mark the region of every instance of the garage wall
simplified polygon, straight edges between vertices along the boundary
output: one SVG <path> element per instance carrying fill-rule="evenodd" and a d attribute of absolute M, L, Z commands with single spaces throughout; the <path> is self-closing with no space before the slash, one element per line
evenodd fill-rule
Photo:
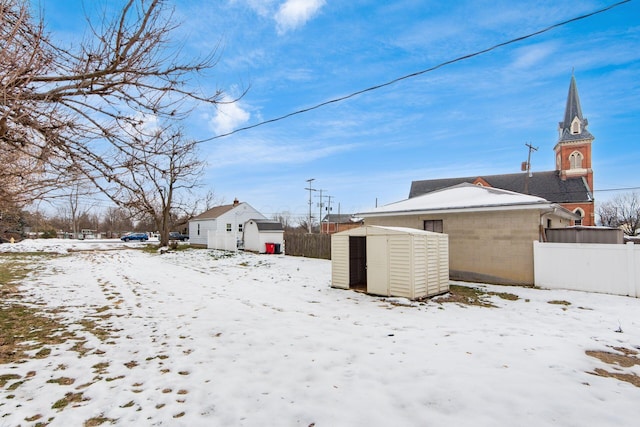
<path fill-rule="evenodd" d="M 495 283 L 500 284 L 525 284 L 530 285 L 534 284 L 533 253 L 532 241 L 538 240 L 540 215 L 538 210 L 532 210 L 479 212 L 469 213 L 446 213 L 435 215 L 414 215 L 365 218 L 365 224 L 423 229 L 423 220 L 443 219 L 443 232 L 449 235 L 449 274 L 452 279 Z"/>

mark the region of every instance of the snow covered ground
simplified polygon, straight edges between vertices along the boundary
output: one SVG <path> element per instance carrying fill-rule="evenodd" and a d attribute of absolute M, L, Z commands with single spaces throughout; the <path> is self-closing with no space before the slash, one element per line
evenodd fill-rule
<path fill-rule="evenodd" d="M 490 296 L 494 308 L 431 301 L 419 303 L 397 298 L 381 298 L 330 287 L 330 261 L 243 253 L 232 256 L 209 250 L 190 250 L 159 255 L 132 249 L 143 244 L 114 241 L 83 241 L 42 240 L 0 245 L 0 251 L 50 251 L 70 254 L 43 261 L 22 284 L 22 303 L 59 309 L 59 314 L 78 336 L 86 338 L 84 355 L 72 349 L 77 339 L 53 347 L 49 357 L 0 366 L 0 377 L 11 373 L 20 377 L 0 388 L 0 426 L 29 426 L 49 422 L 49 426 L 82 426 L 88 419 L 107 419 L 119 426 L 399 426 L 637 426 L 640 418 L 640 388 L 619 379 L 594 375 L 595 368 L 625 375 L 640 375 L 640 360 L 631 366 L 611 365 L 587 354 L 588 349 L 619 353 L 623 348 L 635 359 L 640 348 L 640 299 L 597 294 L 482 285 L 486 291 L 515 293 L 517 301 Z M 59 410 L 51 407 L 68 393 L 81 393 L 82 400 Z M 109 333 L 105 336 L 91 333 L 96 327 Z"/>

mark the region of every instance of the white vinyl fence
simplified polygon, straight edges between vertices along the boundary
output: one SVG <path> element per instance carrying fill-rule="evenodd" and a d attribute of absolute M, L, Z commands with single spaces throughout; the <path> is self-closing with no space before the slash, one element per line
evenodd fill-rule
<path fill-rule="evenodd" d="M 207 249 L 215 249 L 231 251 L 237 251 L 237 238 L 235 233 L 229 232 L 216 232 L 216 230 L 208 230 L 207 241 Z"/>
<path fill-rule="evenodd" d="M 640 246 L 632 243 L 622 244 L 585 244 L 563 243 L 542 243 L 534 241 L 534 277 L 535 286 L 544 288 L 557 289 L 565 289 L 640 297 Z"/>

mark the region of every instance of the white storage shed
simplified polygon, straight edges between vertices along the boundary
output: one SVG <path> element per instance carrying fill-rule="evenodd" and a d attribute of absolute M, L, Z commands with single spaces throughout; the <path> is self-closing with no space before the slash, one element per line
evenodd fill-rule
<path fill-rule="evenodd" d="M 331 239 L 332 287 L 347 289 L 361 289 L 370 294 L 385 296 L 395 296 L 416 299 L 442 294 L 449 291 L 449 270 L 448 235 L 444 234 L 402 227 L 364 226 L 334 234 Z"/>
<path fill-rule="evenodd" d="M 281 223 L 277 221 L 262 219 L 249 219 L 244 226 L 243 236 L 244 250 L 260 253 L 272 253 L 279 254 L 283 252 L 284 248 L 284 229 Z"/>

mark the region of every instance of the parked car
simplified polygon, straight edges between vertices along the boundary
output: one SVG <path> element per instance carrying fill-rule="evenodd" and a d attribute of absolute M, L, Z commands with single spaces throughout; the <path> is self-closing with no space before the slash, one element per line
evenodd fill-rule
<path fill-rule="evenodd" d="M 174 240 L 185 241 L 189 240 L 189 236 L 181 233 L 179 232 L 170 232 L 169 235 L 169 240 Z"/>
<path fill-rule="evenodd" d="M 148 240 L 149 236 L 145 233 L 130 233 L 120 238 L 122 241 L 126 242 L 136 240 L 144 242 Z"/>

